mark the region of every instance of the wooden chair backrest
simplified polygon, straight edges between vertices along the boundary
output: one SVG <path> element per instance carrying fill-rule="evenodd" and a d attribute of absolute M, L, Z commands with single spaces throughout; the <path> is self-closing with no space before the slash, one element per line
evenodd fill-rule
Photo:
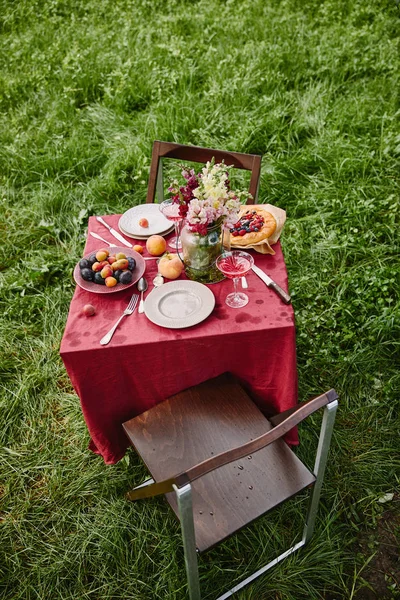
<path fill-rule="evenodd" d="M 236 168 L 251 171 L 251 175 L 249 191 L 252 197 L 246 202 L 249 204 L 257 203 L 261 165 L 261 156 L 257 155 L 226 151 L 200 147 L 183 145 L 175 143 L 159 141 L 155 141 L 153 145 L 149 182 L 146 203 L 153 203 L 155 199 L 156 191 L 162 189 L 162 159 L 167 158 L 202 163 L 204 164 L 214 158 L 216 162 L 223 162 L 227 165 L 232 165 Z"/>

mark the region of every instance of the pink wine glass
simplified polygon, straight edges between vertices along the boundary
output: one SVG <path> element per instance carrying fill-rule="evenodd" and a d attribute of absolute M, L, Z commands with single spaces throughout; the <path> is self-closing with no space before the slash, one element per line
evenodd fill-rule
<path fill-rule="evenodd" d="M 242 251 L 235 250 L 233 251 L 226 252 L 218 257 L 216 263 L 217 268 L 229 279 L 233 279 L 234 287 L 234 292 L 227 295 L 225 303 L 232 308 L 239 308 L 247 305 L 249 298 L 245 293 L 238 291 L 238 282 L 241 277 L 246 275 L 251 269 L 254 263 L 253 257 L 249 253 Z"/>
<path fill-rule="evenodd" d="M 167 219 L 174 222 L 175 230 L 175 236 L 169 240 L 169 246 L 170 246 L 176 249 L 181 249 L 182 247 L 180 236 L 180 229 L 181 223 L 183 219 L 179 212 L 180 205 L 172 201 L 172 199 L 167 199 L 162 202 L 159 206 L 160 210 Z"/>

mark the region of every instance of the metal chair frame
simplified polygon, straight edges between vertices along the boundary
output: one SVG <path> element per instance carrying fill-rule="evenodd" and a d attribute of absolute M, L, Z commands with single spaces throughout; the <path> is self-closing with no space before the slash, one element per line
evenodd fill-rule
<path fill-rule="evenodd" d="M 297 543 L 235 586 L 220 596 L 215 600 L 225 600 L 308 543 L 314 531 L 318 507 L 338 403 L 336 391 L 332 390 L 323 395 L 275 417 L 270 420 L 275 426 L 272 430 L 260 437 L 259 449 L 284 436 L 292 427 L 317 410 L 324 406 L 324 410 L 313 472 L 316 478 L 310 493 L 305 524 L 301 541 Z M 218 457 L 214 457 L 171 479 L 155 484 L 152 478 L 133 489 L 127 496 L 130 500 L 155 496 L 173 490 L 177 499 L 183 542 L 186 573 L 190 600 L 201 600 L 192 500 L 192 487 L 190 482 L 202 475 L 222 465 L 221 461 L 217 464 L 219 458 L 226 455 L 227 459 L 222 464 L 228 464 L 248 453 L 250 444 L 254 445 L 257 439 L 238 448 L 231 450 Z M 253 448 L 251 452 L 258 451 Z"/>

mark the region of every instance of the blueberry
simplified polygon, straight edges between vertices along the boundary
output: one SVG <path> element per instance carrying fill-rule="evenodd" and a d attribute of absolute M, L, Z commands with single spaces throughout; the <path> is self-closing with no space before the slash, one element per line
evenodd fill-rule
<path fill-rule="evenodd" d="M 96 272 L 94 276 L 94 282 L 101 285 L 105 285 L 105 278 L 104 280 L 100 273 L 101 272 Z"/>
<path fill-rule="evenodd" d="M 119 278 L 119 282 L 123 284 L 127 284 L 131 283 L 132 279 L 132 273 L 129 271 L 123 271 L 120 276 Z"/>
<path fill-rule="evenodd" d="M 82 268 L 80 272 L 82 277 L 85 281 L 93 281 L 95 273 L 89 268 L 85 268 L 87 267 L 83 268 Z"/>
<path fill-rule="evenodd" d="M 259 230 L 258 226 L 257 228 L 256 226 L 254 229 L 255 232 L 258 232 Z"/>
<path fill-rule="evenodd" d="M 129 257 L 127 258 L 128 262 L 128 268 L 131 272 L 132 271 L 134 270 L 136 266 L 136 262 L 134 258 L 133 257 Z"/>

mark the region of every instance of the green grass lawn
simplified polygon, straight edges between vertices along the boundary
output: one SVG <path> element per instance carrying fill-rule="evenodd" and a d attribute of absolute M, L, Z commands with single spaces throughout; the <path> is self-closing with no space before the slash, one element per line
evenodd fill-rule
<path fill-rule="evenodd" d="M 393 551 L 400 538 L 399 345 L 399 219 L 400 99 L 399 95 L 400 9 L 396 0 L 185 0 L 0 0 L 0 408 L 0 598 L 16 600 L 123 600 L 182 599 L 187 596 L 179 528 L 161 499 L 129 505 L 123 494 L 146 474 L 132 450 L 119 464 L 109 467 L 87 450 L 88 434 L 80 407 L 58 353 L 74 285 L 70 273 L 83 251 L 88 215 L 121 212 L 145 200 L 152 143 L 155 139 L 263 154 L 260 200 L 286 209 L 287 221 L 282 238 L 296 317 L 300 399 L 305 399 L 335 386 L 340 395 L 340 404 L 316 534 L 308 546 L 239 594 L 236 598 L 286 600 L 400 598 L 400 567 Z M 304 499 L 298 498 L 200 560 L 202 584 L 208 599 L 265 562 L 294 537 L 293 523 L 300 522 Z M 307 461 L 315 448 L 317 418 L 302 428 L 300 454 Z M 380 504 L 380 497 L 394 492 L 393 500 Z"/>

